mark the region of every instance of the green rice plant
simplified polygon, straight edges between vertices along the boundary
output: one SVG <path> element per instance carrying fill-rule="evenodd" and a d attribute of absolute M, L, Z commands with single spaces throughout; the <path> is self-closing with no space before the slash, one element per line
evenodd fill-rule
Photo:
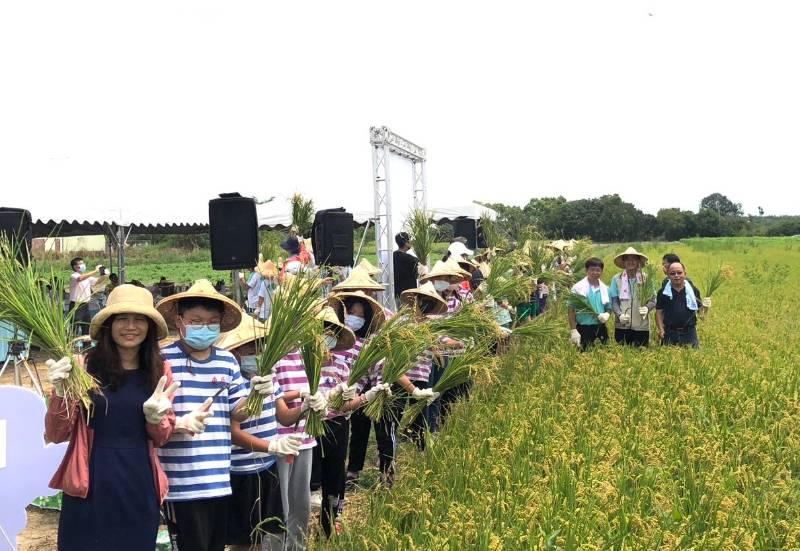
<path fill-rule="evenodd" d="M 425 323 L 435 335 L 444 336 L 457 340 L 475 339 L 494 342 L 501 336 L 499 326 L 490 312 L 477 303 L 466 303 L 456 313 L 436 319 L 431 319 Z"/>
<path fill-rule="evenodd" d="M 309 384 L 309 391 L 312 395 L 317 392 L 321 376 L 321 371 L 322 365 L 328 355 L 328 350 L 323 335 L 323 323 L 316 319 L 314 324 L 310 324 L 309 328 L 311 332 L 310 338 L 301 346 L 301 354 L 303 359 L 304 367 Z M 321 414 L 313 409 L 309 409 L 307 413 L 307 419 L 305 427 L 305 432 L 312 436 L 318 437 L 324 435 L 324 426 Z"/>
<path fill-rule="evenodd" d="M 706 297 L 710 297 L 724 284 L 733 277 L 733 269 L 729 266 L 719 264 L 717 268 L 707 273 L 703 279 L 703 287 L 702 292 L 704 292 Z"/>
<path fill-rule="evenodd" d="M 565 303 L 567 307 L 575 311 L 576 314 L 584 314 L 595 315 L 597 314 L 589 301 L 587 297 L 571 291 L 565 298 Z"/>
<path fill-rule="evenodd" d="M 478 342 L 464 349 L 463 354 L 453 357 L 437 382 L 433 387 L 433 391 L 441 394 L 446 391 L 466 383 L 474 378 L 479 371 L 490 370 L 493 363 L 489 352 L 490 348 L 486 343 Z M 407 405 L 400 421 L 400 426 L 405 427 L 411 424 L 424 410 L 427 405 L 427 400 L 417 400 Z"/>
<path fill-rule="evenodd" d="M 506 248 L 508 244 L 495 220 L 490 217 L 487 211 L 481 213 L 479 221 L 479 228 L 481 229 L 486 246 L 486 249 L 493 250 L 500 248 Z"/>
<path fill-rule="evenodd" d="M 0 234 L 0 318 L 28 334 L 32 345 L 40 348 L 55 358 L 70 357 L 73 368 L 64 382 L 64 399 L 67 404 L 80 402 L 89 417 L 93 407 L 92 394 L 101 393 L 98 383 L 84 368 L 74 354 L 73 342 L 76 336 L 73 325 L 76 308 L 65 313 L 61 298 L 60 285 L 54 272 L 40 273 L 33 262 L 24 265 L 17 260 L 20 245 L 9 240 L 4 234 Z"/>
<path fill-rule="evenodd" d="M 512 331 L 511 336 L 521 339 L 533 339 L 538 340 L 551 339 L 559 335 L 563 330 L 563 321 L 551 315 L 541 315 L 531 319 L 525 323 L 517 326 Z"/>
<path fill-rule="evenodd" d="M 518 260 L 515 256 L 503 255 L 495 258 L 491 264 L 491 268 L 482 285 L 484 295 L 499 300 L 506 299 L 512 304 L 517 304 L 528 301 L 535 287 L 535 280 L 529 276 L 514 272 Z"/>
<path fill-rule="evenodd" d="M 299 193 L 294 193 L 290 199 L 291 207 L 291 214 L 292 226 L 296 227 L 298 235 L 306 235 L 311 231 L 315 214 L 314 204 L 312 199 L 306 199 Z"/>
<path fill-rule="evenodd" d="M 639 294 L 640 304 L 644 306 L 649 302 L 655 300 L 658 289 L 657 290 L 658 275 L 656 267 L 653 264 L 647 263 L 642 270 L 643 281 L 641 285 L 637 285 Z"/>
<path fill-rule="evenodd" d="M 285 280 L 278 288 L 273 297 L 272 308 L 267 335 L 260 342 L 260 348 L 257 352 L 259 374 L 263 376 L 271 375 L 278 361 L 292 351 L 302 347 L 316 338 L 318 321 L 315 316 L 322 304 L 320 293 L 319 280 L 314 278 L 314 273 L 301 272 L 298 276 Z M 259 415 L 262 409 L 263 397 L 257 393 L 250 393 L 245 408 L 249 417 Z"/>
<path fill-rule="evenodd" d="M 411 244 L 415 253 L 421 264 L 428 266 L 431 253 L 435 244 L 439 237 L 439 233 L 438 229 L 429 213 L 421 209 L 414 209 L 405 222 L 405 226 L 411 237 Z"/>

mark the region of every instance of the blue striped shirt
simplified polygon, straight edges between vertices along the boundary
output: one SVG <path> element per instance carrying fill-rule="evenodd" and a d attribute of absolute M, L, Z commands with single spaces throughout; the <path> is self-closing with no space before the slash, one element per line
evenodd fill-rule
<path fill-rule="evenodd" d="M 237 360 L 231 353 L 214 346 L 208 359 L 200 361 L 190 357 L 180 340 L 160 350 L 171 366 L 174 380 L 182 384 L 174 396 L 173 409 L 177 417 L 185 415 L 199 407 L 207 398 L 211 397 L 221 388 L 230 385 L 215 398 L 212 406 L 214 414 L 204 432 L 196 435 L 174 433 L 167 444 L 157 450 L 160 461 L 169 481 L 168 501 L 189 501 L 230 495 L 231 440 L 230 413 L 241 399 L 246 398 L 249 392 L 247 383 L 242 377 Z"/>
<path fill-rule="evenodd" d="M 264 440 L 272 440 L 278 436 L 275 401 L 283 396 L 283 392 L 279 386 L 275 385 L 273 395 L 264 399 L 261 414 L 258 418 L 251 418 L 241 423 L 240 428 L 251 435 Z M 235 474 L 251 474 L 260 472 L 272 466 L 276 460 L 275 455 L 233 445 L 231 459 L 231 472 Z"/>

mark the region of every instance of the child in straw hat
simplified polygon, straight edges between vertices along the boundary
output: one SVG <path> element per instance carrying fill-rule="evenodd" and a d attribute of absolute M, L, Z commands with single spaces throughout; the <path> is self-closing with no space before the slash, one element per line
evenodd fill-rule
<path fill-rule="evenodd" d="M 255 546 L 262 549 L 281 550 L 284 544 L 283 512 L 276 458 L 298 454 L 302 438 L 298 435 L 278 436 L 277 423 L 294 424 L 299 417 L 301 409 L 289 409 L 285 403 L 282 389 L 275 384 L 272 396 L 265 397 L 260 415 L 242 422 L 232 419 L 231 483 L 232 493 L 227 524 L 227 541 L 231 551 L 245 551 Z M 230 351 L 239 362 L 242 374 L 246 380 L 251 381 L 257 372 L 257 341 L 266 334 L 266 326 L 248 316 L 243 316 L 239 326 L 234 330 L 224 334 L 217 343 L 219 347 Z"/>
<path fill-rule="evenodd" d="M 162 353 L 172 366 L 174 376 L 182 385 L 175 397 L 175 414 L 182 415 L 200 408 L 210 414 L 207 431 L 193 435 L 191 430 L 176 432 L 158 452 L 170 483 L 170 491 L 166 499 L 165 514 L 174 549 L 224 549 L 230 494 L 231 419 L 245 417 L 243 405 L 250 391 L 241 374 L 237 360 L 231 353 L 214 345 L 221 333 L 237 328 L 243 313 L 234 302 L 216 291 L 209 281 L 200 279 L 186 291 L 163 299 L 157 306 L 169 326 L 177 331 L 180 339 L 162 349 Z M 264 396 L 272 395 L 272 381 L 265 377 L 254 377 L 251 381 L 253 390 Z"/>
<path fill-rule="evenodd" d="M 63 386 L 73 367 L 70 358 L 47 362 L 48 375 L 55 388 L 49 400 L 45 423 L 47 440 L 54 442 L 70 441 L 70 446 L 50 485 L 64 492 L 58 535 L 58 549 L 102 549 L 137 550 L 154 548 L 159 524 L 159 505 L 167 493 L 167 481 L 154 448 L 163 445 L 177 427 L 195 427 L 199 432 L 204 428 L 203 414 L 189 413 L 186 418 L 176 420 L 171 399 L 181 383 L 174 382 L 169 365 L 159 353 L 158 338 L 166 335 L 167 326 L 161 314 L 154 309 L 149 291 L 130 285 L 121 285 L 110 293 L 107 306 L 91 320 L 90 335 L 98 343 L 85 357 L 86 370 L 99 381 L 103 393 L 93 396 L 95 404 L 88 422 L 79 402 L 64 403 Z"/>

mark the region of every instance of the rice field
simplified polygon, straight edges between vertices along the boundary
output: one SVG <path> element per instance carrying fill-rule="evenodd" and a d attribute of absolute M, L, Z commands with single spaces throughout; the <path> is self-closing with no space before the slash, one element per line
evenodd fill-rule
<path fill-rule="evenodd" d="M 493 383 L 477 384 L 470 401 L 458 404 L 443 431 L 433 436 L 425 453 L 402 448 L 397 481 L 392 489 L 357 492 L 348 505 L 345 532 L 323 547 L 333 549 L 739 549 L 800 548 L 800 408 L 797 366 L 800 338 L 795 327 L 799 302 L 793 291 L 800 286 L 800 239 L 691 239 L 669 248 L 642 248 L 657 263 L 664 252 L 677 252 L 687 265 L 688 275 L 699 285 L 706 273 L 722 264 L 733 266 L 736 275 L 715 293 L 709 318 L 699 324 L 700 350 L 652 347 L 647 350 L 624 349 L 613 344 L 582 355 L 569 345 L 565 313 L 563 337 L 558 343 L 538 343 L 513 350 L 499 362 Z M 615 273 L 611 258 L 625 247 L 602 247 L 597 252 L 606 259 L 605 281 Z"/>

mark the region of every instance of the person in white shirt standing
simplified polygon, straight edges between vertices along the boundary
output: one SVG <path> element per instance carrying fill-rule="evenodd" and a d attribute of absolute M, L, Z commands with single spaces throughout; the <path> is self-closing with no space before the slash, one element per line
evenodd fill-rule
<path fill-rule="evenodd" d="M 88 335 L 91 318 L 88 306 L 92 293 L 92 287 L 96 285 L 104 275 L 101 272 L 102 266 L 98 265 L 92 272 L 86 272 L 86 264 L 83 258 L 77 257 L 71 260 L 71 267 L 73 271 L 70 278 L 70 290 L 69 294 L 70 302 L 70 310 L 76 309 L 74 318 L 75 330 L 77 335 Z"/>

